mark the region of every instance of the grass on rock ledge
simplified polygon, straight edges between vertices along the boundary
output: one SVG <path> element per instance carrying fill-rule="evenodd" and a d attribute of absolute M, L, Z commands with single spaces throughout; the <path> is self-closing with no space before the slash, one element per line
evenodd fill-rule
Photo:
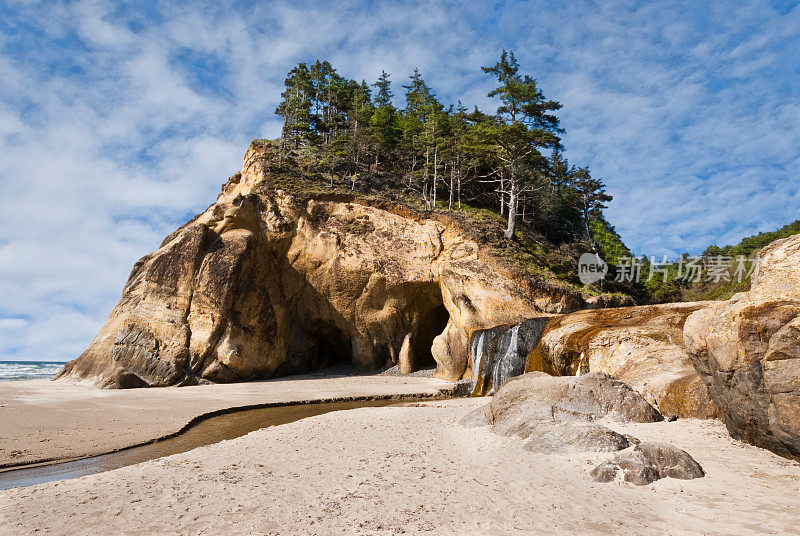
<path fill-rule="evenodd" d="M 267 173 L 263 180 L 267 188 L 284 190 L 300 202 L 316 199 L 332 199 L 352 200 L 377 206 L 404 207 L 420 217 L 441 218 L 453 221 L 469 236 L 488 251 L 495 260 L 511 273 L 524 279 L 535 288 L 545 287 L 579 293 L 586 296 L 599 294 L 603 291 L 583 287 L 577 277 L 577 259 L 581 253 L 590 249 L 589 244 L 581 242 L 570 244 L 553 244 L 525 220 L 520 220 L 513 241 L 505 238 L 506 219 L 493 209 L 475 206 L 462 201 L 460 209 L 456 202 L 450 209 L 449 198 L 437 200 L 435 207 L 428 208 L 420 192 L 409 186 L 408 180 L 393 174 L 372 171 L 349 176 L 328 173 L 320 169 L 321 157 L 313 150 L 303 148 L 287 152 L 282 163 L 279 159 L 279 141 L 256 139 L 252 145 L 266 148 L 265 155 Z M 357 234 L 370 231 L 359 228 L 352 231 Z M 441 194 L 449 195 L 443 187 Z"/>

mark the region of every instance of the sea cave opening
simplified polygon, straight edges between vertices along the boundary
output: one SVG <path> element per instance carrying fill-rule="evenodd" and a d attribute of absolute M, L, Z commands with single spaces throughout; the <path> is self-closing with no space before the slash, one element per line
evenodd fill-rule
<path fill-rule="evenodd" d="M 337 365 L 352 366 L 365 372 L 374 371 L 397 364 L 404 374 L 435 367 L 436 363 L 432 354 L 433 340 L 444 331 L 449 321 L 449 313 L 445 307 L 439 285 L 428 284 L 404 290 L 412 298 L 401 311 L 402 317 L 387 321 L 386 339 L 373 340 L 372 359 L 356 360 L 353 355 L 355 343 L 352 338 L 352 332 L 339 326 L 348 326 L 347 321 L 330 310 L 325 311 L 329 314 L 303 318 L 300 314 L 296 320 L 298 326 L 287 364 L 293 373 L 301 373 L 300 369 L 307 371 L 318 370 Z M 405 353 L 400 347 L 405 346 Z"/>
<path fill-rule="evenodd" d="M 351 340 L 344 332 L 332 323 L 317 319 L 306 329 L 307 341 L 314 350 L 314 356 L 310 369 L 315 370 L 323 369 L 335 365 L 350 365 L 352 361 Z"/>
<path fill-rule="evenodd" d="M 421 314 L 415 330 L 411 338 L 411 359 L 408 367 L 410 371 L 414 371 L 437 366 L 432 354 L 433 339 L 445 331 L 449 318 L 449 314 L 442 301 L 441 292 L 437 289 L 438 305 L 429 308 Z"/>

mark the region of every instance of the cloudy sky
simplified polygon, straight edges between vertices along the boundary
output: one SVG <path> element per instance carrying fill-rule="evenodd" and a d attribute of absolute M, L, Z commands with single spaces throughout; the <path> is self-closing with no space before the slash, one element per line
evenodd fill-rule
<path fill-rule="evenodd" d="M 398 84 L 417 66 L 444 101 L 492 108 L 486 96 L 492 82 L 478 68 L 495 62 L 502 48 L 514 49 L 524 71 L 536 77 L 547 96 L 561 101 L 567 155 L 573 163 L 589 165 L 615 198 L 608 216 L 636 254 L 660 255 L 702 251 L 709 243 L 733 243 L 746 235 L 775 228 L 796 219 L 800 200 L 800 14 L 796 1 L 630 2 L 367 2 L 340 0 L 333 2 L 191 2 L 41 2 L 0 1 L 0 359 L 71 359 L 83 350 L 109 313 L 135 260 L 158 246 L 164 235 L 213 201 L 223 180 L 238 170 L 248 140 L 280 133 L 274 112 L 285 73 L 295 62 L 326 58 L 345 76 L 373 81 L 384 68 Z"/>

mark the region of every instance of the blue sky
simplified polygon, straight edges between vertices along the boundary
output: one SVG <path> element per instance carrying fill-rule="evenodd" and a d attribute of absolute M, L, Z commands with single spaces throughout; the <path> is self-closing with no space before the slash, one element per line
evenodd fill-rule
<path fill-rule="evenodd" d="M 392 74 L 396 90 L 416 66 L 444 100 L 492 109 L 486 95 L 492 82 L 478 67 L 494 63 L 503 47 L 515 50 L 524 71 L 536 77 L 547 96 L 561 101 L 567 155 L 574 164 L 589 165 L 615 198 L 607 215 L 637 254 L 659 255 L 701 251 L 710 243 L 732 243 L 747 235 L 776 228 L 799 217 L 800 191 L 800 13 L 796 1 L 634 2 L 301 2 L 173 2 L 0 2 L 0 359 L 70 359 L 82 351 L 106 319 L 135 260 L 158 246 L 164 235 L 213 201 L 223 181 L 238 169 L 250 138 L 277 136 L 280 125 L 273 114 L 286 71 L 296 62 L 326 57 L 345 76 L 373 81 L 383 68 Z"/>

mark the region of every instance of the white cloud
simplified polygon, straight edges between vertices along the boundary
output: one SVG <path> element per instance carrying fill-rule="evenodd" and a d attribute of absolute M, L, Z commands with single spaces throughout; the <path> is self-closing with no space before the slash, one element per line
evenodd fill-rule
<path fill-rule="evenodd" d="M 23 329 L 29 324 L 26 320 L 22 318 L 4 318 L 0 320 L 0 332 L 7 332 L 18 331 Z"/>

